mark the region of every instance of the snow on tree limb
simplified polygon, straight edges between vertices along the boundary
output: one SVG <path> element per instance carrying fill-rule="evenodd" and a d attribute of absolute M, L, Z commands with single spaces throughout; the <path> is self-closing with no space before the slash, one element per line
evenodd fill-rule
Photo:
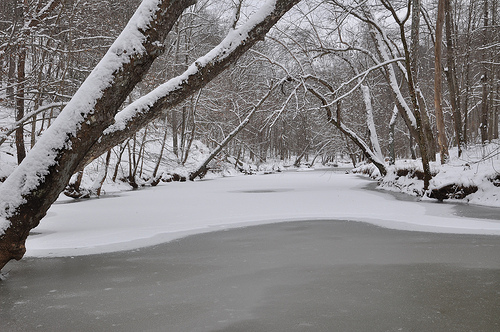
<path fill-rule="evenodd" d="M 149 68 L 156 57 L 161 54 L 163 41 L 185 8 L 193 4 L 195 0 L 144 0 L 123 31 L 65 108 L 24 160 L 0 187 L 0 269 L 11 259 L 20 259 L 25 253 L 24 243 L 30 229 L 34 228 L 64 188 L 77 166 L 100 136 L 103 130 L 112 123 L 118 108 Z"/>
<path fill-rule="evenodd" d="M 87 156 L 85 163 L 97 157 L 112 147 L 123 141 L 151 121 L 161 116 L 161 112 L 165 109 L 175 106 L 204 86 L 233 63 L 257 42 L 264 38 L 266 34 L 277 21 L 300 0 L 269 0 L 243 24 L 235 29 L 230 31 L 222 42 L 205 55 L 199 58 L 189 66 L 185 72 L 161 85 L 151 92 L 135 101 L 115 116 L 115 123 L 107 128 L 97 144 Z M 85 166 L 81 163 L 80 167 Z"/>

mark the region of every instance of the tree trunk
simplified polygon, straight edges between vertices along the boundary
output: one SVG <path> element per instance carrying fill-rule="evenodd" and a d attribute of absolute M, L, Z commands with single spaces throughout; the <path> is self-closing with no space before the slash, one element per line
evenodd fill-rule
<path fill-rule="evenodd" d="M 417 93 L 418 107 L 420 111 L 419 112 L 420 119 L 424 137 L 426 141 L 427 157 L 429 161 L 436 161 L 436 154 L 437 152 L 436 147 L 436 143 L 432 127 L 430 122 L 429 115 L 427 111 L 427 108 L 424 97 L 421 90 L 417 89 L 415 92 Z"/>
<path fill-rule="evenodd" d="M 20 121 L 24 117 L 25 109 L 25 72 L 26 54 L 26 50 L 24 46 L 21 46 L 18 52 L 17 72 L 16 103 L 16 121 Z M 24 138 L 24 125 L 19 125 L 15 133 L 15 137 L 18 165 L 25 159 L 26 154 Z"/>
<path fill-rule="evenodd" d="M 6 94 L 6 98 L 9 106 L 10 105 L 15 105 L 15 95 L 14 88 L 16 80 L 16 63 L 15 56 L 16 52 L 12 48 L 14 47 L 11 47 L 10 52 L 11 53 L 7 55 L 8 66 L 7 83 Z"/>
<path fill-rule="evenodd" d="M 37 145 L 8 178 L 0 188 L 0 270 L 11 259 L 21 259 L 25 252 L 25 241 L 31 229 L 37 226 L 40 220 L 65 187 L 68 181 L 88 152 L 102 134 L 103 130 L 111 124 L 118 109 L 137 83 L 147 71 L 156 57 L 162 53 L 161 44 L 183 10 L 192 4 L 193 0 L 166 0 L 157 2 L 144 0 L 138 13 L 142 13 L 141 21 L 128 25 L 120 36 L 81 87 L 52 126 L 40 139 Z"/>
<path fill-rule="evenodd" d="M 164 132 L 163 134 L 161 146 L 158 158 L 153 171 L 151 179 L 151 183 L 155 185 L 158 183 L 157 180 L 157 175 L 163 156 L 163 154 L 165 147 L 168 135 L 167 136 L 168 130 L 167 131 L 168 126 L 168 122 L 166 118 L 165 117 L 164 124 Z"/>
<path fill-rule="evenodd" d="M 416 50 L 419 39 L 419 25 L 420 1 L 413 0 L 412 10 L 415 18 L 412 22 L 412 49 L 408 49 L 407 40 L 405 34 L 404 24 L 399 23 L 401 39 L 405 56 L 405 66 L 408 78 L 407 77 L 408 88 L 412 105 L 412 108 L 416 123 L 418 145 L 420 149 L 424 174 L 424 190 L 427 190 L 432 176 L 429 163 L 432 158 L 432 143 L 430 137 L 428 119 L 422 100 L 419 101 L 420 94 L 417 82 L 418 54 L 413 54 Z"/>
<path fill-rule="evenodd" d="M 434 86 L 434 98 L 436 118 L 436 122 L 438 133 L 438 142 L 440 149 L 440 160 L 441 164 L 447 163 L 449 157 L 444 118 L 442 106 L 442 70 L 441 61 L 443 32 L 445 4 L 445 0 L 439 0 L 438 5 L 438 11 L 436 25 L 435 57 L 434 58 L 435 69 Z"/>
<path fill-rule="evenodd" d="M 380 146 L 377 133 L 373 116 L 373 109 L 371 101 L 371 97 L 370 90 L 368 86 L 362 84 L 360 87 L 362 92 L 365 105 L 366 113 L 366 124 L 368 129 L 370 142 L 374 153 L 378 158 L 382 163 L 384 159 Z"/>
<path fill-rule="evenodd" d="M 115 166 L 114 171 L 112 178 L 112 181 L 115 182 L 118 175 L 119 168 L 123 154 L 125 151 L 128 145 L 128 140 L 126 143 L 121 146 L 120 147 L 120 148 Z"/>
<path fill-rule="evenodd" d="M 398 110 L 396 106 L 395 106 L 393 111 L 389 125 L 390 131 L 389 136 L 390 156 L 390 162 L 389 160 L 390 165 L 394 165 L 395 163 L 396 158 L 395 151 L 395 129 L 398 112 Z"/>
<path fill-rule="evenodd" d="M 452 17 L 451 0 L 445 0 L 445 21 L 446 31 L 447 65 L 446 75 L 450 94 L 450 102 L 452 110 L 452 116 L 454 125 L 455 137 L 455 141 L 457 145 L 458 153 L 458 157 L 460 157 L 462 153 L 462 146 L 464 142 L 462 128 L 462 118 L 460 108 L 460 96 L 457 84 L 457 79 L 454 49 L 453 35 L 454 31 L 452 23 Z"/>
<path fill-rule="evenodd" d="M 199 99 L 201 95 L 202 90 L 200 90 L 194 102 L 191 106 L 191 110 L 190 115 L 191 113 L 191 128 L 190 137 L 188 141 L 187 145 L 185 149 L 184 156 L 182 160 L 182 164 L 183 166 L 186 162 L 189 156 L 190 150 L 195 137 L 196 127 L 196 122 L 195 118 L 196 114 L 196 107 L 197 109 Z"/>
<path fill-rule="evenodd" d="M 100 197 L 103 184 L 106 178 L 109 165 L 111 156 L 111 150 L 109 150 L 106 155 L 105 163 L 103 167 L 99 173 L 98 176 L 94 182 L 92 187 L 91 189 L 91 193 L 97 195 L 95 196 Z"/>
<path fill-rule="evenodd" d="M 498 139 L 499 137 L 499 112 L 500 104 L 498 101 L 492 110 L 493 117 L 492 118 L 492 124 L 493 128 L 492 133 L 492 139 Z M 496 81 L 495 79 L 496 85 L 496 95 L 498 99 L 500 96 L 500 86 L 499 79 L 497 79 Z"/>
<path fill-rule="evenodd" d="M 467 28 L 465 33 L 466 39 L 466 50 L 464 62 L 465 62 L 464 75 L 465 76 L 463 79 L 465 87 L 463 88 L 464 92 L 464 101 L 462 105 L 462 112 L 464 116 L 463 131 L 464 144 L 466 147 L 470 139 L 469 130 L 469 105 L 471 85 L 470 75 L 471 73 L 471 63 L 470 58 L 471 54 L 472 34 L 471 32 L 473 28 L 474 4 L 477 0 L 469 0 L 468 9 L 467 24 Z"/>
<path fill-rule="evenodd" d="M 486 62 L 486 56 L 484 51 L 483 53 L 484 71 L 481 79 L 482 83 L 482 89 L 481 112 L 480 128 L 481 136 L 481 141 L 484 145 L 488 140 L 488 114 L 489 110 L 488 103 L 489 86 L 488 81 L 488 70 Z M 483 46 L 485 46 L 489 43 L 488 36 L 488 24 L 489 26 L 488 17 L 488 0 L 484 0 L 484 15 L 483 38 Z"/>

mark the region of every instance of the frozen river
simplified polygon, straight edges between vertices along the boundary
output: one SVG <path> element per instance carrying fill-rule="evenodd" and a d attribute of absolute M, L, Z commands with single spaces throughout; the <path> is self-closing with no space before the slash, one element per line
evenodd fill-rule
<path fill-rule="evenodd" d="M 289 172 L 273 175 L 237 177 L 191 183 L 176 183 L 73 204 L 63 199 L 54 205 L 28 242 L 28 256 L 20 262 L 11 262 L 6 267 L 9 277 L 0 282 L 0 331 L 342 331 L 492 331 L 500 329 L 500 226 L 498 209 L 420 202 L 369 189 L 370 181 L 355 176 L 323 171 L 309 172 Z"/>
<path fill-rule="evenodd" d="M 378 190 L 367 190 L 374 182 L 358 176 L 323 170 L 287 172 L 269 175 L 242 176 L 183 183 L 170 183 L 143 190 L 123 192 L 96 199 L 75 203 L 70 199 L 62 197 L 49 211 L 27 242 L 27 256 L 42 257 L 74 256 L 134 249 L 162 243 L 188 235 L 224 229 L 261 224 L 306 220 L 349 220 L 365 222 L 392 229 L 450 233 L 500 235 L 499 209 L 481 208 L 471 213 L 466 213 L 476 208 L 460 207 L 463 211 L 458 211 L 455 204 L 440 204 L 428 201 L 417 202 L 412 198 L 408 200 L 397 199 L 394 195 Z"/>
<path fill-rule="evenodd" d="M 340 221 L 306 221 L 267 225 L 196 235 L 165 244 L 133 251 L 67 258 L 30 258 L 12 265 L 9 278 L 0 283 L 0 320 L 3 331 L 205 331 L 326 331 L 498 331 L 500 327 L 500 241 L 498 236 L 437 234 L 391 230 L 363 223 Z"/>

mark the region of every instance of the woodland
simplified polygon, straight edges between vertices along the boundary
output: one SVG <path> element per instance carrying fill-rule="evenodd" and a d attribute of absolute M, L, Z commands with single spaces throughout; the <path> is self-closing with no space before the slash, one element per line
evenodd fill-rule
<path fill-rule="evenodd" d="M 459 159 L 468 148 L 483 148 L 482 160 L 499 157 L 498 135 L 500 96 L 500 13 L 496 0 L 371 0 L 367 1 L 321 0 L 178 0 L 3 0 L 0 4 L 0 200 L 0 270 L 9 260 L 23 258 L 26 238 L 61 192 L 73 197 L 99 195 L 105 178 L 128 183 L 133 187 L 155 185 L 160 181 L 193 180 L 228 167 L 249 173 L 264 164 L 335 165 L 344 160 L 379 178 L 411 173 L 422 181 L 423 188 L 417 194 L 443 199 L 471 189 L 450 185 L 443 190 L 429 191 L 435 172 L 432 164 L 447 164 L 452 156 Z M 418 160 L 418 166 L 394 168 L 398 160 Z M 500 183 L 500 172 L 496 169 L 487 179 L 497 187 Z M 81 189 L 82 178 L 93 176 L 91 188 Z"/>

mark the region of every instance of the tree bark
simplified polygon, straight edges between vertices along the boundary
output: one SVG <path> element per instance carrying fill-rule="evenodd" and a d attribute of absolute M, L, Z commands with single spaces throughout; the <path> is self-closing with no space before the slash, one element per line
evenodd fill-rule
<path fill-rule="evenodd" d="M 25 72 L 26 54 L 26 50 L 24 45 L 20 46 L 17 61 L 17 70 L 16 103 L 16 122 L 24 118 L 25 108 Z M 16 130 L 15 135 L 15 139 L 17 155 L 18 165 L 22 162 L 26 156 L 25 144 L 24 137 L 24 125 L 19 125 Z"/>
<path fill-rule="evenodd" d="M 166 118 L 165 117 L 164 124 L 164 132 L 163 134 L 161 146 L 158 158 L 150 180 L 152 184 L 156 185 L 158 183 L 157 174 L 162 161 L 164 151 L 167 139 L 168 130 L 168 122 Z"/>
<path fill-rule="evenodd" d="M 446 135 L 444 117 L 442 106 L 442 70 L 441 61 L 443 32 L 445 4 L 445 0 L 439 0 L 438 5 L 438 11 L 436 23 L 435 42 L 435 50 L 434 63 L 435 67 L 434 84 L 434 98 L 436 118 L 436 122 L 438 133 L 438 142 L 440 149 L 440 160 L 441 164 L 446 164 L 449 158 L 448 145 Z"/>
<path fill-rule="evenodd" d="M 112 182 L 116 182 L 116 180 L 120 166 L 121 161 L 123 154 L 127 148 L 128 144 L 128 140 L 126 143 L 121 146 L 119 146 L 119 150 L 116 163 L 115 166 L 112 178 Z"/>
<path fill-rule="evenodd" d="M 483 53 L 484 71 L 481 79 L 482 83 L 482 91 L 481 112 L 480 129 L 481 137 L 481 141 L 484 145 L 488 140 L 488 111 L 489 113 L 488 100 L 489 89 L 488 78 L 488 69 L 486 63 L 486 56 L 484 51 Z M 483 45 L 485 46 L 489 43 L 488 36 L 488 27 L 489 23 L 488 16 L 488 0 L 484 0 L 484 10 L 483 41 Z"/>
<path fill-rule="evenodd" d="M 98 176 L 94 182 L 91 189 L 91 194 L 95 194 L 98 197 L 100 197 L 103 184 L 107 176 L 108 169 L 110 161 L 111 155 L 111 150 L 107 150 L 109 151 L 106 154 L 105 163 L 103 167 L 99 173 Z"/>
<path fill-rule="evenodd" d="M 430 145 L 434 143 L 430 139 L 427 117 L 427 114 L 424 114 L 425 111 L 421 102 L 419 104 L 419 90 L 416 83 L 416 77 L 414 74 L 416 73 L 417 63 L 411 63 L 419 58 L 415 55 L 411 59 L 412 53 L 408 46 L 407 40 L 405 34 L 405 30 L 404 23 L 397 19 L 400 30 L 401 39 L 405 57 L 405 64 L 407 76 L 408 89 L 416 122 L 416 127 L 418 135 L 417 138 L 421 155 L 424 174 L 424 190 L 427 190 L 432 176 L 429 163 L 432 159 L 431 155 L 428 151 L 432 151 Z M 412 8 L 413 13 L 417 13 L 416 17 L 419 17 L 420 9 L 420 1 L 414 1 Z M 412 27 L 412 38 L 414 38 L 413 43 L 419 42 L 419 29 Z M 398 18 L 397 14 L 391 6 L 390 3 L 384 0 L 384 5 L 391 10 L 394 18 Z M 419 24 L 416 22 L 412 22 L 412 26 Z"/>
<path fill-rule="evenodd" d="M 394 166 L 396 158 L 395 151 L 395 129 L 398 112 L 398 111 L 397 107 L 394 107 L 394 108 L 389 125 L 390 130 L 389 135 L 390 158 L 389 164 Z"/>

